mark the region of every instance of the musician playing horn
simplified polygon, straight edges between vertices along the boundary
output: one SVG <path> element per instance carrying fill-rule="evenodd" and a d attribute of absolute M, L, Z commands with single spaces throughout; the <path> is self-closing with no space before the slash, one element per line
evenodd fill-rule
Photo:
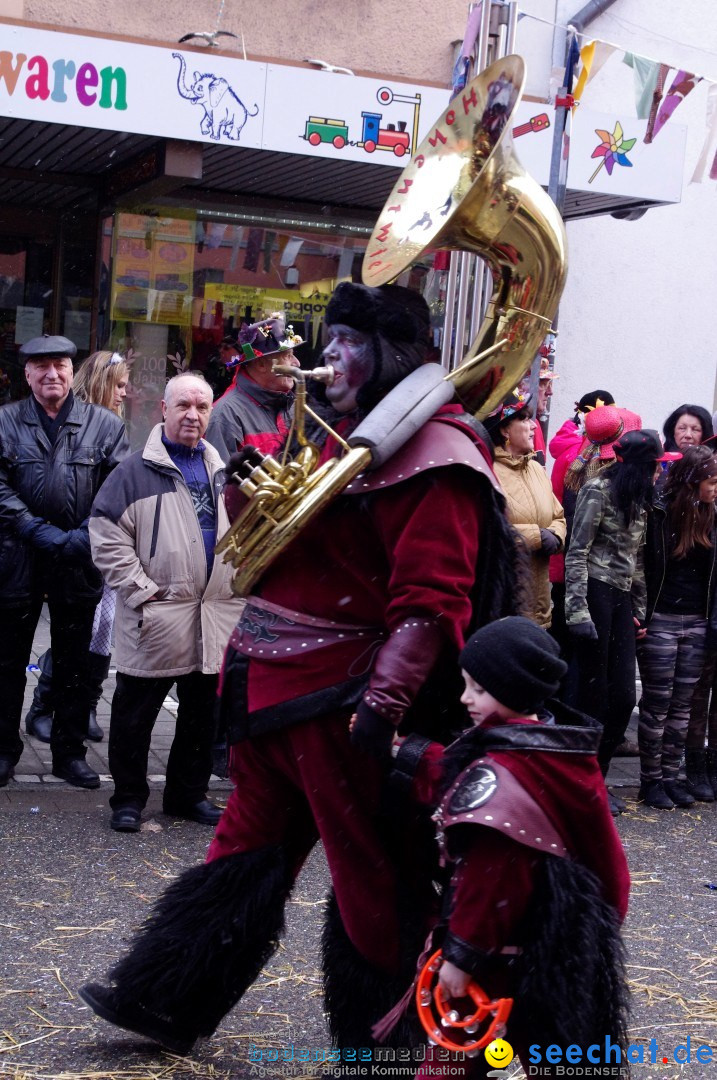
<path fill-rule="evenodd" d="M 447 741 L 462 689 L 450 684 L 464 640 L 476 626 L 512 612 L 514 605 L 513 545 L 487 447 L 476 423 L 458 403 L 443 406 L 386 463 L 353 479 L 344 492 L 323 508 L 264 573 L 248 600 L 225 654 L 221 703 L 232 737 L 231 775 L 235 785 L 204 865 L 184 872 L 166 891 L 128 953 L 110 972 L 110 987 L 90 983 L 82 996 L 102 1017 L 184 1054 L 199 1036 L 209 1036 L 250 985 L 277 946 L 295 878 L 317 840 L 323 841 L 333 884 L 323 938 L 326 1002 L 332 1036 L 338 1046 L 372 1047 L 371 1028 L 410 981 L 419 943 L 423 943 L 434 903 L 429 874 L 416 854 L 419 823 L 391 811 L 385 784 L 394 732 L 428 730 Z M 344 437 L 407 375 L 422 365 L 428 349 L 429 312 L 418 293 L 396 286 L 373 288 L 342 282 L 327 307 L 328 342 L 321 361 L 336 370 L 325 397 L 342 418 L 337 426 Z M 396 1045 L 415 1045 L 421 1038 L 403 1028 L 395 1031 Z M 350 737 L 347 722 L 355 711 L 358 717 Z"/>

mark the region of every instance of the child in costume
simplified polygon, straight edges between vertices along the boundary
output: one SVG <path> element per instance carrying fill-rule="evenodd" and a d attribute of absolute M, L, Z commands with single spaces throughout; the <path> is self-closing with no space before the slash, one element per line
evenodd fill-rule
<path fill-rule="evenodd" d="M 445 997 L 462 998 L 472 978 L 492 997 L 514 997 L 514 1004 L 505 1035 L 528 1070 L 528 1046 L 605 1044 L 605 1036 L 625 1047 L 627 997 L 619 925 L 626 915 L 629 887 L 627 862 L 610 811 L 596 753 L 601 731 L 597 722 L 551 699 L 566 669 L 556 642 L 542 629 L 523 617 L 508 617 L 489 624 L 472 635 L 459 656 L 466 687 L 462 700 L 474 725 L 447 749 L 416 734 L 396 741 L 393 779 L 411 784 L 413 795 L 422 803 L 435 806 L 442 862 L 451 871 L 442 924 L 434 930 L 427 955 L 440 946 L 444 957 L 438 978 Z M 482 1054 L 463 1064 L 465 1077 L 485 1077 L 488 1067 Z M 373 1030 L 378 1038 L 385 1037 L 396 1017 L 397 1009 Z M 430 1077 L 432 1067 L 426 1063 L 416 1077 Z"/>

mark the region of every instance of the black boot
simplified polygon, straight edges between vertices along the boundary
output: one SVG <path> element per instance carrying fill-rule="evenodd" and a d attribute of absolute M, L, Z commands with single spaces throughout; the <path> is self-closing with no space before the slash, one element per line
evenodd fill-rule
<path fill-rule="evenodd" d="M 149 917 L 134 938 L 129 952 L 110 972 L 111 989 L 90 983 L 82 990 L 83 999 L 102 1017 L 170 1048 L 182 1046 L 178 1052 L 187 1053 L 198 1037 L 209 1036 L 256 978 L 277 947 L 284 924 L 284 907 L 291 888 L 281 848 L 264 848 L 257 851 L 228 856 L 184 872 L 157 900 Z"/>
<path fill-rule="evenodd" d="M 648 806 L 652 808 L 664 810 L 671 810 L 675 808 L 675 804 L 666 791 L 662 779 L 648 779 L 642 780 L 637 798 Z"/>
<path fill-rule="evenodd" d="M 706 753 L 702 750 L 691 750 L 687 749 L 685 755 L 686 786 L 689 793 L 696 799 L 703 801 L 714 801 L 715 797 L 710 780 L 708 778 L 706 770 Z"/>
<path fill-rule="evenodd" d="M 322 937 L 322 959 L 324 975 L 324 995 L 328 1024 L 334 1046 L 377 1047 L 378 1043 L 372 1033 L 372 1027 L 397 1004 L 410 986 L 416 974 L 416 962 L 424 946 L 426 934 L 412 929 L 405 923 L 401 926 L 405 937 L 407 931 L 414 940 L 410 948 L 404 939 L 402 970 L 394 974 L 379 969 L 368 961 L 355 947 L 346 933 L 333 889 L 329 897 Z M 382 1045 L 390 1047 L 412 1047 L 424 1044 L 425 1034 L 418 1020 L 411 996 L 408 1007 L 391 1031 L 382 1038 Z M 375 1075 L 369 1064 L 367 1075 Z"/>
<path fill-rule="evenodd" d="M 97 722 L 96 711 L 102 692 L 104 682 L 109 673 L 111 657 L 89 651 L 88 679 L 90 691 L 90 709 L 87 738 L 96 742 L 102 741 L 105 734 Z"/>
<path fill-rule="evenodd" d="M 694 805 L 695 799 L 688 790 L 686 785 L 676 778 L 663 779 L 663 788 L 669 799 L 671 799 L 675 806 L 682 808 L 687 808 Z"/>
<path fill-rule="evenodd" d="M 715 799 L 717 799 L 717 750 L 708 748 L 706 751 L 706 775 L 708 780 L 712 787 Z"/>
<path fill-rule="evenodd" d="M 42 742 L 49 744 L 51 740 L 51 732 L 55 703 L 52 688 L 52 657 L 51 650 L 49 649 L 38 658 L 40 674 L 33 696 L 32 704 L 25 717 L 25 728 L 27 733 Z"/>

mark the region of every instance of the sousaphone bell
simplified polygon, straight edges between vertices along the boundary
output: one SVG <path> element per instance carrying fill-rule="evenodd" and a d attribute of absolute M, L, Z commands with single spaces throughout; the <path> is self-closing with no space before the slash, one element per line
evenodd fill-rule
<path fill-rule="evenodd" d="M 513 152 L 511 130 L 525 79 L 524 61 L 516 55 L 498 60 L 469 83 L 437 121 L 396 184 L 373 231 L 363 263 L 363 282 L 370 287 L 388 283 L 428 251 L 447 249 L 469 251 L 487 261 L 495 285 L 483 323 L 464 360 L 449 374 L 438 364 L 427 364 L 413 372 L 383 399 L 345 441 L 329 428 L 344 454 L 317 467 L 318 453 L 303 433 L 306 413 L 305 379 L 313 373 L 286 369 L 297 381 L 294 430 L 301 449 L 293 461 L 254 453 L 242 467 L 240 487 L 249 501 L 215 549 L 237 568 L 232 588 L 243 596 L 308 522 L 361 472 L 381 465 L 441 406 L 457 395 L 467 410 L 480 419 L 489 413 L 523 377 L 551 325 L 565 282 L 567 264 L 565 228 L 556 207 L 537 182 L 524 171 Z"/>

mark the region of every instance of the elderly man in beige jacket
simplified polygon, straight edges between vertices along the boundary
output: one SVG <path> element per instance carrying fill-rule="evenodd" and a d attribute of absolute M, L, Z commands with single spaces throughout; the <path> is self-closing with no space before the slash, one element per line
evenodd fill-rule
<path fill-rule="evenodd" d="M 229 527 L 223 500 L 223 464 L 216 450 L 202 440 L 211 414 L 212 391 L 201 375 L 185 372 L 168 381 L 162 406 L 164 422 L 153 429 L 144 448 L 131 456 L 117 469 L 93 505 L 90 528 L 93 559 L 109 586 L 117 590 L 116 639 L 117 685 L 112 704 L 109 740 L 109 766 L 116 787 L 111 798 L 111 829 L 136 833 L 148 795 L 147 764 L 152 729 L 166 695 L 175 682 L 179 704 L 175 734 L 168 761 L 163 807 L 166 814 L 214 826 L 222 813 L 205 796 L 211 771 L 215 694 L 224 648 L 237 619 L 240 603 L 231 592 L 231 566 L 214 557 L 215 540 Z"/>

